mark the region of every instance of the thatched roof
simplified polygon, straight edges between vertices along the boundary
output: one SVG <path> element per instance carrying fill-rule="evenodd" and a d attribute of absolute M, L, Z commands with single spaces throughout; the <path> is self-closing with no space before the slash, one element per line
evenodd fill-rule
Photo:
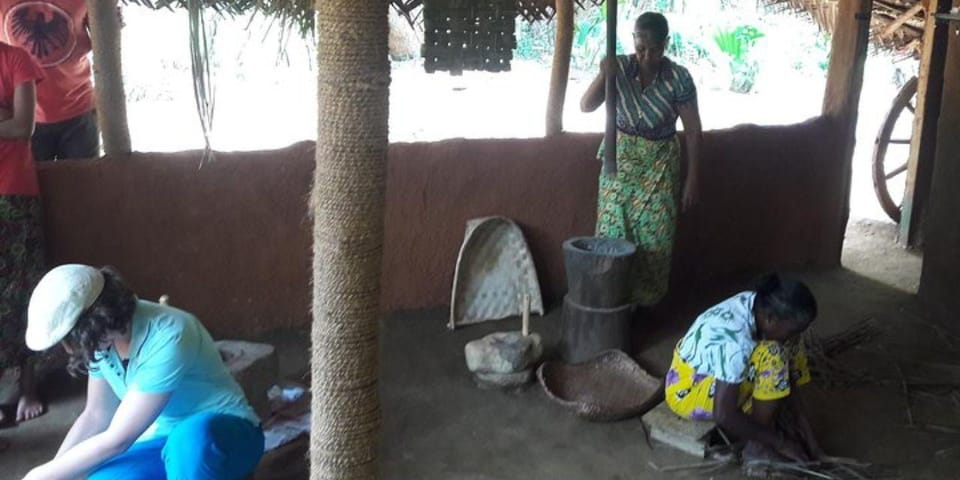
<path fill-rule="evenodd" d="M 132 4 L 139 5 L 153 9 L 187 9 L 198 6 L 212 10 L 224 16 L 231 17 L 249 14 L 261 15 L 277 22 L 281 28 L 299 33 L 303 38 L 312 38 L 314 25 L 315 5 L 315 0 L 122 0 L 126 4 Z"/>
<path fill-rule="evenodd" d="M 874 0 L 871 24 L 871 38 L 877 46 L 909 56 L 918 57 L 921 49 L 924 26 L 923 0 Z M 770 8 L 791 10 L 809 15 L 823 30 L 832 33 L 835 27 L 839 0 L 764 0 Z"/>
<path fill-rule="evenodd" d="M 121 0 L 126 4 L 138 5 L 153 9 L 182 9 L 186 10 L 192 7 L 199 6 L 206 8 L 226 17 L 232 17 L 250 14 L 259 15 L 277 22 L 279 26 L 287 31 L 296 32 L 304 38 L 313 38 L 315 21 L 315 0 Z M 390 3 L 396 12 L 407 19 L 412 25 L 416 22 L 423 0 L 390 0 Z"/>

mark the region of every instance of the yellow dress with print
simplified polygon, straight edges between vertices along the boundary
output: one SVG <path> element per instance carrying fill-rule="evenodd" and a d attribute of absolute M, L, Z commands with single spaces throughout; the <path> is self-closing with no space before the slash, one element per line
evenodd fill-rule
<path fill-rule="evenodd" d="M 791 384 L 802 385 L 809 383 L 811 379 L 806 353 L 799 343 L 786 346 L 774 341 L 759 341 L 751 354 L 745 380 L 740 385 L 739 404 L 745 411 L 749 411 L 752 399 L 764 401 L 777 400 L 790 396 Z M 716 380 L 713 376 L 699 374 L 679 356 L 679 343 L 674 352 L 672 363 L 665 380 L 666 388 L 665 396 L 666 402 L 673 412 L 683 418 L 694 420 L 713 420 L 714 402 L 716 391 Z"/>

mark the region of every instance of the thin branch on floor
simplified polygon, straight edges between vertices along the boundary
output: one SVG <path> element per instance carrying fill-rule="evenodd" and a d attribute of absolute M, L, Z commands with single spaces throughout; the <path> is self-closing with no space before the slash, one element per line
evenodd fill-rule
<path fill-rule="evenodd" d="M 905 397 L 906 411 L 909 425 L 914 425 L 914 421 L 910 398 L 910 392 L 906 380 L 904 376 L 901 368 L 899 362 L 894 362 L 897 371 L 900 379 L 903 393 Z"/>
<path fill-rule="evenodd" d="M 845 330 L 833 335 L 821 337 L 808 330 L 804 335 L 803 342 L 812 371 L 817 378 L 817 383 L 829 386 L 842 387 L 873 382 L 872 376 L 860 371 L 855 371 L 845 364 L 834 359 L 836 355 L 872 340 L 879 335 L 879 330 L 872 319 L 860 322 Z"/>
<path fill-rule="evenodd" d="M 658 472 L 664 473 L 673 472 L 710 469 L 713 469 L 719 466 L 726 466 L 730 462 L 713 460 L 712 461 L 708 461 L 693 463 L 663 466 L 659 466 L 652 461 L 649 461 L 648 464 L 651 468 Z"/>
<path fill-rule="evenodd" d="M 936 433 L 953 434 L 960 434 L 960 429 L 953 427 L 935 424 L 923 423 L 915 423 L 911 425 L 903 425 L 904 428 Z"/>

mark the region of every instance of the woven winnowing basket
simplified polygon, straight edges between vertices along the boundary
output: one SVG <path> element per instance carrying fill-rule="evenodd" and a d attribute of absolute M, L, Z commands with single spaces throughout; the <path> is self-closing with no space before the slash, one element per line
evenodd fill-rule
<path fill-rule="evenodd" d="M 422 53 L 426 72 L 444 71 L 459 74 L 466 70 L 499 72 L 510 70 L 510 64 L 516 44 L 515 29 L 518 6 L 517 0 L 429 0 L 424 3 L 423 17 L 424 21 L 424 42 Z"/>
<path fill-rule="evenodd" d="M 522 303 L 524 295 L 529 296 L 529 312 L 542 315 L 544 311 L 537 275 L 529 249 L 519 227 L 512 221 L 504 217 L 485 217 L 468 221 L 465 237 L 458 257 L 452 289 L 449 327 L 454 330 L 457 326 L 504 318 L 521 314 L 523 309 Z"/>

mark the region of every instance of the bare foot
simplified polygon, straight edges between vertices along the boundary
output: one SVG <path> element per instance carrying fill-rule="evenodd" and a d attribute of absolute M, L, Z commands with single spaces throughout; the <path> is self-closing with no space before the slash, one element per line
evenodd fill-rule
<path fill-rule="evenodd" d="M 22 395 L 19 400 L 17 410 L 17 417 L 16 419 L 18 423 L 34 419 L 45 413 L 45 407 L 36 395 Z"/>
<path fill-rule="evenodd" d="M 19 423 L 37 418 L 45 412 L 45 407 L 43 403 L 40 399 L 37 391 L 34 367 L 30 362 L 21 367 L 19 384 L 20 388 L 20 397 L 17 408 L 16 421 Z"/>

